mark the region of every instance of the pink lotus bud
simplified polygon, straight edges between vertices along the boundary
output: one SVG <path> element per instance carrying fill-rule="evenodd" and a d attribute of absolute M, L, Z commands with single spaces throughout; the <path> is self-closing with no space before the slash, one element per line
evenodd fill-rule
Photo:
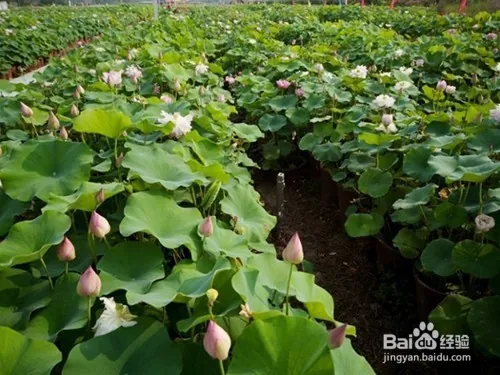
<path fill-rule="evenodd" d="M 338 327 L 337 327 L 329 332 L 328 344 L 331 349 L 335 349 L 341 346 L 345 340 L 347 324 L 344 324 Z"/>
<path fill-rule="evenodd" d="M 206 351 L 212 358 L 217 359 L 223 361 L 228 358 L 229 351 L 231 346 L 231 340 L 229 335 L 219 326 L 212 320 L 208 322 L 208 326 L 203 342 L 204 347 Z"/>
<path fill-rule="evenodd" d="M 80 99 L 80 91 L 79 93 L 78 89 L 75 89 L 74 93 L 73 91 L 73 98 L 76 100 Z"/>
<path fill-rule="evenodd" d="M 111 230 L 109 222 L 102 216 L 100 215 L 95 211 L 93 211 L 89 222 L 89 231 L 95 236 L 99 238 L 104 238 L 110 231 Z"/>
<path fill-rule="evenodd" d="M 278 88 L 285 90 L 289 87 L 291 83 L 290 82 L 286 80 L 281 79 L 277 81 L 276 80 L 276 84 Z"/>
<path fill-rule="evenodd" d="M 123 152 L 121 152 L 118 156 L 115 161 L 115 166 L 118 168 L 120 168 L 121 165 L 124 157 Z"/>
<path fill-rule="evenodd" d="M 81 95 L 85 94 L 85 89 L 80 85 L 78 85 L 76 89 Z"/>
<path fill-rule="evenodd" d="M 102 187 L 98 192 L 95 197 L 98 204 L 102 203 L 105 199 L 105 195 L 104 190 Z"/>
<path fill-rule="evenodd" d="M 76 104 L 73 104 L 71 108 L 70 113 L 72 117 L 77 117 L 79 114 L 80 113 L 78 107 L 77 108 Z"/>
<path fill-rule="evenodd" d="M 292 264 L 298 264 L 302 263 L 304 257 L 302 245 L 299 236 L 296 231 L 283 251 L 282 256 L 285 261 Z"/>
<path fill-rule="evenodd" d="M 53 130 L 58 130 L 60 126 L 59 120 L 58 119 L 51 110 L 49 113 L 48 123 L 48 127 Z"/>
<path fill-rule="evenodd" d="M 382 123 L 386 126 L 390 125 L 393 121 L 393 115 L 391 114 L 383 114 L 382 119 Z"/>
<path fill-rule="evenodd" d="M 28 106 L 22 102 L 20 102 L 20 111 L 22 116 L 24 117 L 28 117 L 28 118 L 33 116 L 33 110 Z"/>
<path fill-rule="evenodd" d="M 174 86 L 173 86 L 175 91 L 180 91 L 181 89 L 181 84 L 179 79 L 177 77 L 174 81 Z"/>
<path fill-rule="evenodd" d="M 497 34 L 493 32 L 489 32 L 491 33 L 486 34 L 485 38 L 489 40 L 496 40 L 497 38 Z"/>
<path fill-rule="evenodd" d="M 295 95 L 300 98 L 301 97 L 304 95 L 304 90 L 301 88 L 297 88 L 295 91 Z"/>
<path fill-rule="evenodd" d="M 69 239 L 65 236 L 62 242 L 58 245 L 57 252 L 57 256 L 60 261 L 67 262 L 74 260 L 76 256 L 74 246 Z"/>
<path fill-rule="evenodd" d="M 445 80 L 441 80 L 437 83 L 436 88 L 439 91 L 445 91 L 445 90 L 447 86 L 447 82 Z"/>
<path fill-rule="evenodd" d="M 69 135 L 65 127 L 63 126 L 59 132 L 59 135 L 60 139 L 65 140 L 67 140 L 69 137 Z"/>
<path fill-rule="evenodd" d="M 156 95 L 160 94 L 160 87 L 156 82 L 153 86 L 153 93 Z"/>
<path fill-rule="evenodd" d="M 199 226 L 198 230 L 200 234 L 204 237 L 209 237 L 213 234 L 213 230 L 212 217 L 210 216 L 204 219 L 204 220 Z"/>
<path fill-rule="evenodd" d="M 78 282 L 77 287 L 77 294 L 83 297 L 95 297 L 100 294 L 101 286 L 101 281 L 99 277 L 92 268 L 91 265 L 81 276 Z"/>

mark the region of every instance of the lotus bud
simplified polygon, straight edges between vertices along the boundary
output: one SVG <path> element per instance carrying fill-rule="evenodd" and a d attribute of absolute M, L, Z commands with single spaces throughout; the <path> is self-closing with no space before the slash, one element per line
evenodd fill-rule
<path fill-rule="evenodd" d="M 478 80 L 478 77 L 476 73 L 472 73 L 471 76 L 471 80 L 473 84 L 477 84 Z"/>
<path fill-rule="evenodd" d="M 75 89 L 74 93 L 73 91 L 73 98 L 76 100 L 80 99 L 80 91 L 79 93 L 78 89 Z"/>
<path fill-rule="evenodd" d="M 22 102 L 20 102 L 20 110 L 21 114 L 23 117 L 27 117 L 29 118 L 33 116 L 33 110 L 28 106 Z"/>
<path fill-rule="evenodd" d="M 218 292 L 216 289 L 210 288 L 206 293 L 206 295 L 208 299 L 209 306 L 213 306 L 214 302 L 217 300 L 218 296 Z"/>
<path fill-rule="evenodd" d="M 213 358 L 218 360 L 223 361 L 228 358 L 229 351 L 231 346 L 231 340 L 229 335 L 219 326 L 212 320 L 208 322 L 208 326 L 203 342 L 204 347 L 206 352 Z"/>
<path fill-rule="evenodd" d="M 160 94 L 160 87 L 156 82 L 153 86 L 153 93 L 156 95 Z"/>
<path fill-rule="evenodd" d="M 77 108 L 76 104 L 73 104 L 71 108 L 70 113 L 72 117 L 77 117 L 79 114 L 80 113 L 78 107 Z"/>
<path fill-rule="evenodd" d="M 285 261 L 292 264 L 298 264 L 302 263 L 304 257 L 302 245 L 299 236 L 296 231 L 283 251 L 282 257 Z"/>
<path fill-rule="evenodd" d="M 198 230 L 200 234 L 204 237 L 209 237 L 213 234 L 213 230 L 212 217 L 210 216 L 209 216 L 203 220 L 203 221 L 199 226 Z"/>
<path fill-rule="evenodd" d="M 78 282 L 77 287 L 77 294 L 83 297 L 95 297 L 100 294 L 101 286 L 101 281 L 99 277 L 92 268 L 91 265 L 81 276 Z"/>
<path fill-rule="evenodd" d="M 484 233 L 489 231 L 495 227 L 495 221 L 493 217 L 483 214 L 479 214 L 475 219 L 476 228 L 478 233 Z"/>
<path fill-rule="evenodd" d="M 58 130 L 60 127 L 60 123 L 58 119 L 51 110 L 49 113 L 48 123 L 48 127 L 53 130 Z"/>
<path fill-rule="evenodd" d="M 205 88 L 204 86 L 200 86 L 199 89 L 199 93 L 200 95 L 204 95 L 205 93 Z"/>
<path fill-rule="evenodd" d="M 389 124 L 393 123 L 393 115 L 391 114 L 383 114 L 382 119 L 382 123 L 386 126 L 391 125 Z"/>
<path fill-rule="evenodd" d="M 174 81 L 174 90 L 178 92 L 179 91 L 181 90 L 181 84 L 179 79 L 177 77 Z"/>
<path fill-rule="evenodd" d="M 301 97 L 304 95 L 304 90 L 301 88 L 297 88 L 295 91 L 295 95 L 300 98 Z"/>
<path fill-rule="evenodd" d="M 237 142 L 233 142 L 231 145 L 232 148 L 235 149 L 238 147 L 238 143 Z"/>
<path fill-rule="evenodd" d="M 104 190 L 102 187 L 95 196 L 97 204 L 98 204 L 102 203 L 105 199 L 105 195 Z"/>
<path fill-rule="evenodd" d="M 74 246 L 69 239 L 65 236 L 62 242 L 58 245 L 57 252 L 57 256 L 60 261 L 67 262 L 74 260 L 76 256 Z"/>
<path fill-rule="evenodd" d="M 121 152 L 117 157 L 115 161 L 115 164 L 116 168 L 120 168 L 121 165 L 124 157 L 123 152 Z"/>
<path fill-rule="evenodd" d="M 441 80 L 437 83 L 436 88 L 439 91 L 445 91 L 445 90 L 447 86 L 447 82 L 445 80 Z"/>
<path fill-rule="evenodd" d="M 63 141 L 68 140 L 69 136 L 69 135 L 65 127 L 63 126 L 59 132 L 59 135 L 60 139 L 65 140 Z"/>
<path fill-rule="evenodd" d="M 85 89 L 80 85 L 78 85 L 76 89 L 81 95 L 84 95 L 85 93 Z"/>
<path fill-rule="evenodd" d="M 110 232 L 111 228 L 109 223 L 104 217 L 100 215 L 95 211 L 93 211 L 89 222 L 89 232 L 93 234 L 94 236 L 99 238 L 103 238 Z"/>
<path fill-rule="evenodd" d="M 337 327 L 329 332 L 328 342 L 329 346 L 331 349 L 335 349 L 341 346 L 343 343 L 345 339 L 346 333 L 346 327 L 348 327 L 344 324 L 338 327 Z"/>

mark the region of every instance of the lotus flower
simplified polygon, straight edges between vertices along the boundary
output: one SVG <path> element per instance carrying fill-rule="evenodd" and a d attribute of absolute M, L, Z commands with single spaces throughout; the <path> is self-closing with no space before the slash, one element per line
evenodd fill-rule
<path fill-rule="evenodd" d="M 292 264 L 301 264 L 304 258 L 303 249 L 299 236 L 296 231 L 283 251 L 282 256 L 285 261 Z"/>
<path fill-rule="evenodd" d="M 89 230 L 95 237 L 99 238 L 103 238 L 110 232 L 111 228 L 109 223 L 104 217 L 100 215 L 95 211 L 93 211 L 89 222 Z"/>
<path fill-rule="evenodd" d="M 122 82 L 122 70 L 118 71 L 112 71 L 103 73 L 102 78 L 105 83 L 107 83 L 110 87 L 114 87 L 120 85 Z"/>
<path fill-rule="evenodd" d="M 324 68 L 322 64 L 320 63 L 316 63 L 313 67 L 313 68 L 316 72 L 320 74 L 324 72 Z"/>
<path fill-rule="evenodd" d="M 445 91 L 445 90 L 447 86 L 447 82 L 445 80 L 441 80 L 437 82 L 436 89 L 439 91 Z"/>
<path fill-rule="evenodd" d="M 445 90 L 446 94 L 454 94 L 456 91 L 456 87 L 451 85 L 448 85 Z"/>
<path fill-rule="evenodd" d="M 203 220 L 203 221 L 199 226 L 198 230 L 201 236 L 202 235 L 204 237 L 208 237 L 212 236 L 213 232 L 213 228 L 212 217 L 210 216 L 209 216 Z"/>
<path fill-rule="evenodd" d="M 400 67 L 399 70 L 401 73 L 408 76 L 412 74 L 413 70 L 412 68 Z"/>
<path fill-rule="evenodd" d="M 70 240 L 65 236 L 62 242 L 58 245 L 57 250 L 57 256 L 60 261 L 67 262 L 74 260 L 76 256 L 74 246 Z"/>
<path fill-rule="evenodd" d="M 191 123 L 193 119 L 193 115 L 189 114 L 185 116 L 183 116 L 178 112 L 171 114 L 161 110 L 161 116 L 158 120 L 159 123 L 164 124 L 171 122 L 175 125 L 170 135 L 175 138 L 179 138 L 191 131 L 192 127 L 191 128 Z"/>
<path fill-rule="evenodd" d="M 425 59 L 418 59 L 414 61 L 415 68 L 416 67 L 420 67 L 424 66 L 425 61 L 423 60 Z"/>
<path fill-rule="evenodd" d="M 341 346 L 343 343 L 345 339 L 347 326 L 344 324 L 338 327 L 337 327 L 329 332 L 328 342 L 329 346 L 331 349 L 335 349 Z"/>
<path fill-rule="evenodd" d="M 93 328 L 95 331 L 95 336 L 101 336 L 111 332 L 121 327 L 131 327 L 138 323 L 132 319 L 134 319 L 138 317 L 130 313 L 128 306 L 114 302 L 114 298 L 101 297 L 100 300 L 104 303 L 105 309 L 97 321 Z"/>
<path fill-rule="evenodd" d="M 394 89 L 399 92 L 402 92 L 406 90 L 412 86 L 411 83 L 410 83 L 406 81 L 400 81 L 395 84 Z"/>
<path fill-rule="evenodd" d="M 95 272 L 91 266 L 81 275 L 81 276 L 78 282 L 77 287 L 77 294 L 83 297 L 95 297 L 100 294 L 101 286 L 101 281 L 99 277 Z"/>
<path fill-rule="evenodd" d="M 221 103 L 225 103 L 226 100 L 224 95 L 223 94 L 219 94 L 217 97 L 217 101 Z"/>
<path fill-rule="evenodd" d="M 127 68 L 125 72 L 126 76 L 131 79 L 134 83 L 137 83 L 138 81 L 142 76 L 142 72 L 137 66 L 133 65 L 132 65 L 128 67 Z"/>
<path fill-rule="evenodd" d="M 377 107 L 382 108 L 390 108 L 394 105 L 395 101 L 396 100 L 392 97 L 388 95 L 382 94 L 384 95 L 378 95 L 373 102 Z"/>
<path fill-rule="evenodd" d="M 354 78 L 357 78 L 364 79 L 367 77 L 368 71 L 367 67 L 363 65 L 358 65 L 358 66 L 350 71 L 350 76 Z"/>
<path fill-rule="evenodd" d="M 226 76 L 225 78 L 225 82 L 229 85 L 231 85 L 235 84 L 236 81 L 234 77 L 230 76 Z"/>
<path fill-rule="evenodd" d="M 476 229 L 478 233 L 484 233 L 494 228 L 495 224 L 495 221 L 493 217 L 483 214 L 479 214 L 475 219 Z"/>
<path fill-rule="evenodd" d="M 200 62 L 200 63 L 197 64 L 195 68 L 195 74 L 198 75 L 202 75 L 208 72 L 208 66 Z"/>
<path fill-rule="evenodd" d="M 173 103 L 174 100 L 173 99 L 170 95 L 163 95 L 159 98 L 165 103 L 168 104 Z"/>
<path fill-rule="evenodd" d="M 394 56 L 397 58 L 398 58 L 404 55 L 405 51 L 404 53 L 404 50 L 400 49 L 398 49 L 394 52 Z"/>
<path fill-rule="evenodd" d="M 49 113 L 48 123 L 48 127 L 53 130 L 58 130 L 60 127 L 60 123 L 58 119 L 51 110 Z"/>
<path fill-rule="evenodd" d="M 499 121 L 500 123 L 500 104 L 497 104 L 495 108 L 490 110 L 490 118 L 495 121 Z"/>
<path fill-rule="evenodd" d="M 276 84 L 279 89 L 287 90 L 291 83 L 289 81 L 282 79 L 281 79 L 277 81 L 276 80 Z"/>
<path fill-rule="evenodd" d="M 497 34 L 493 32 L 489 32 L 491 33 L 486 34 L 485 38 L 489 40 L 496 40 L 497 38 Z"/>
<path fill-rule="evenodd" d="M 393 115 L 391 114 L 383 114 L 382 119 L 382 123 L 386 126 L 387 126 L 393 122 Z"/>
<path fill-rule="evenodd" d="M 229 335 L 219 326 L 212 320 L 208 322 L 208 326 L 203 342 L 204 347 L 207 353 L 213 358 L 218 360 L 223 361 L 228 358 L 229 351 L 231 346 L 231 340 Z"/>
<path fill-rule="evenodd" d="M 20 102 L 20 111 L 22 116 L 25 117 L 29 118 L 33 116 L 33 110 L 28 106 L 22 102 Z"/>
<path fill-rule="evenodd" d="M 298 87 L 295 91 L 295 95 L 300 98 L 301 97 L 304 95 L 304 91 L 303 89 L 299 87 L 299 89 Z"/>

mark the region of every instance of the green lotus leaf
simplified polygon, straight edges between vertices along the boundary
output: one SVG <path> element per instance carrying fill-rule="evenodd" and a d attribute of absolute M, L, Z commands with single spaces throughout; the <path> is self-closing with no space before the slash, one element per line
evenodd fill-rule
<path fill-rule="evenodd" d="M 345 223 L 345 227 L 347 234 L 351 237 L 362 237 L 374 235 L 379 232 L 383 225 L 383 219 L 380 215 L 375 213 L 371 214 L 359 214 L 356 213 L 349 215 Z"/>
<path fill-rule="evenodd" d="M 261 284 L 258 279 L 259 277 L 259 270 L 252 268 L 244 267 L 239 269 L 232 279 L 232 285 L 234 289 L 250 307 L 251 311 L 258 313 L 272 310 L 269 302 L 272 293 Z"/>
<path fill-rule="evenodd" d="M 234 123 L 231 127 L 236 136 L 249 142 L 255 142 L 259 139 L 264 137 L 264 135 L 259 128 L 255 125 L 250 125 L 243 123 Z"/>
<path fill-rule="evenodd" d="M 399 209 L 392 213 L 391 216 L 391 220 L 394 222 L 398 222 L 408 224 L 416 224 L 420 222 L 422 212 L 419 206 L 415 207 L 414 207 L 406 209 Z"/>
<path fill-rule="evenodd" d="M 126 147 L 130 149 L 124 157 L 122 165 L 129 169 L 128 179 L 133 179 L 138 177 L 148 183 L 159 183 L 169 190 L 174 190 L 180 187 L 188 187 L 197 181 L 205 181 L 205 178 L 199 173 L 194 173 L 181 157 L 170 153 L 165 148 L 156 145 L 152 146 L 144 146 L 127 143 Z"/>
<path fill-rule="evenodd" d="M 292 124 L 299 126 L 307 125 L 309 123 L 310 117 L 309 111 L 303 108 L 297 108 L 293 107 L 286 110 L 286 115 Z"/>
<path fill-rule="evenodd" d="M 468 147 L 478 153 L 488 153 L 492 152 L 496 153 L 500 152 L 500 129 L 496 129 L 488 128 L 476 134 L 468 140 Z"/>
<path fill-rule="evenodd" d="M 342 155 L 340 145 L 329 142 L 327 142 L 322 144 L 315 146 L 312 152 L 315 159 L 322 162 L 335 162 L 341 159 Z"/>
<path fill-rule="evenodd" d="M 32 312 L 45 306 L 50 302 L 51 289 L 48 280 L 36 279 L 28 272 L 13 268 L 0 270 L 0 301 L 2 301 L 0 305 L 0 326 L 7 326 L 19 330 L 24 329 L 29 320 Z"/>
<path fill-rule="evenodd" d="M 131 119 L 120 111 L 114 110 L 108 110 L 93 108 L 95 109 L 86 109 L 74 120 L 73 125 L 74 130 L 85 133 L 91 133 L 100 134 L 110 138 L 117 138 L 132 125 Z"/>
<path fill-rule="evenodd" d="M 312 133 L 309 133 L 304 136 L 301 139 L 299 143 L 299 148 L 302 150 L 311 151 L 318 145 L 322 142 L 322 137 L 320 137 Z"/>
<path fill-rule="evenodd" d="M 416 188 L 406 195 L 404 199 L 399 199 L 392 205 L 396 209 L 407 209 L 425 205 L 430 201 L 431 197 L 434 193 L 436 186 L 435 184 L 429 184 L 420 188 Z"/>
<path fill-rule="evenodd" d="M 493 245 L 489 244 L 483 244 L 470 240 L 465 240 L 456 244 L 453 250 L 452 258 L 454 264 L 465 272 L 470 274 L 478 278 L 492 278 L 500 272 L 500 249 Z"/>
<path fill-rule="evenodd" d="M 141 294 L 147 292 L 154 281 L 161 279 L 165 277 L 165 272 L 163 266 L 164 257 L 160 249 L 155 244 L 144 242 L 133 242 L 127 241 L 119 244 L 105 253 L 96 267 L 101 271 L 99 275 L 102 282 L 101 294 L 108 294 L 114 291 L 121 289 Z"/>
<path fill-rule="evenodd" d="M 272 99 L 267 103 L 272 110 L 278 112 L 282 110 L 284 110 L 295 107 L 297 103 L 297 99 L 296 95 L 285 95 L 281 96 L 277 96 Z"/>
<path fill-rule="evenodd" d="M 344 342 L 340 347 L 330 351 L 332 357 L 334 368 L 334 374 L 352 374 L 375 375 L 374 371 L 364 357 L 357 354 L 353 347 L 350 339 L 346 338 Z"/>
<path fill-rule="evenodd" d="M 29 204 L 24 202 L 20 202 L 16 200 L 11 199 L 3 190 L 0 190 L 0 205 L 1 209 L 0 214 L 0 236 L 1 236 L 7 233 L 14 222 L 16 216 L 21 214 L 28 208 Z"/>
<path fill-rule="evenodd" d="M 441 239 L 436 239 L 429 243 L 424 249 L 421 256 L 421 261 L 424 268 L 440 276 L 445 277 L 453 275 L 457 270 L 452 259 L 453 249 L 456 244 L 447 239 Z"/>
<path fill-rule="evenodd" d="M 64 375 L 101 374 L 129 374 L 156 375 L 162 373 L 173 375 L 179 375 L 182 370 L 182 361 L 180 348 L 170 339 L 166 326 L 150 318 L 141 317 L 133 327 L 120 328 L 108 334 L 96 337 L 75 346 L 71 351 L 63 370 Z"/>
<path fill-rule="evenodd" d="M 45 375 L 49 374 L 55 365 L 62 360 L 62 355 L 54 344 L 46 341 L 34 340 L 27 338 L 21 334 L 7 327 L 0 327 L 0 359 L 2 375 Z"/>
<path fill-rule="evenodd" d="M 103 188 L 105 200 L 125 190 L 123 183 L 113 183 L 103 184 L 91 182 L 84 182 L 78 190 L 73 194 L 65 196 L 62 196 L 51 194 L 47 201 L 47 205 L 42 210 L 43 212 L 48 211 L 56 211 L 64 213 L 70 210 L 78 210 L 90 212 L 96 209 L 97 205 L 96 196 L 99 191 Z"/>
<path fill-rule="evenodd" d="M 204 250 L 212 254 L 217 257 L 222 255 L 223 256 L 245 260 L 254 255 L 249 249 L 248 242 L 244 236 L 240 235 L 229 229 L 222 228 L 216 220 L 213 220 L 213 234 L 204 240 Z"/>
<path fill-rule="evenodd" d="M 485 181 L 489 177 L 493 174 L 500 170 L 500 163 L 492 160 L 485 154 L 480 155 L 465 155 L 459 157 L 459 165 L 458 169 L 462 176 L 458 178 L 452 175 L 452 180 L 459 179 L 466 182 L 472 182 L 477 183 Z"/>
<path fill-rule="evenodd" d="M 423 147 L 418 147 L 408 151 L 404 157 L 403 167 L 403 171 L 408 175 L 412 177 L 416 178 L 421 182 L 428 182 L 437 171 L 427 163 L 432 153 L 430 149 Z"/>
<path fill-rule="evenodd" d="M 375 166 L 376 160 L 374 157 L 364 153 L 352 152 L 354 153 L 350 153 L 347 165 L 348 170 L 354 172 L 358 172 L 362 173 L 367 169 Z"/>
<path fill-rule="evenodd" d="M 237 233 L 242 234 L 250 242 L 256 242 L 265 241 L 269 234 L 276 224 L 276 218 L 268 213 L 259 203 L 260 196 L 251 185 L 245 185 L 241 184 L 225 188 L 227 195 L 220 203 L 222 212 L 226 213 L 236 220 L 236 224 L 235 228 Z"/>
<path fill-rule="evenodd" d="M 129 304 L 134 305 L 143 302 L 157 308 L 161 308 L 172 302 L 179 297 L 197 298 L 203 296 L 212 286 L 215 276 L 219 273 L 231 269 L 231 264 L 229 260 L 225 258 L 218 258 L 216 262 L 211 268 L 204 269 L 208 267 L 202 261 L 194 262 L 187 260 L 179 262 L 172 270 L 171 274 L 166 279 L 160 280 L 155 282 L 147 293 L 143 294 L 128 292 L 127 297 Z"/>
<path fill-rule="evenodd" d="M 41 339 L 50 341 L 54 341 L 59 333 L 64 330 L 71 330 L 84 327 L 87 323 L 87 300 L 79 296 L 76 292 L 77 284 L 80 277 L 77 273 L 69 273 L 57 279 L 52 295 L 52 299 L 48 306 L 45 308 L 32 319 L 23 333 L 26 336 L 35 339 Z"/>
<path fill-rule="evenodd" d="M 186 246 L 191 252 L 194 261 L 201 251 L 201 241 L 197 233 L 198 226 L 202 220 L 200 212 L 195 208 L 187 208 L 181 207 L 170 197 L 165 192 L 153 191 L 133 193 L 128 199 L 124 211 L 124 218 L 120 224 L 120 231 L 123 236 L 127 237 L 135 233 L 142 232 L 150 234 L 156 237 L 164 247 L 171 249 L 177 248 L 181 246 Z"/>
<path fill-rule="evenodd" d="M 278 316 L 267 320 L 256 320 L 246 328 L 236 342 L 233 352 L 233 356 L 228 371 L 228 375 L 232 375 L 248 373 L 249 369 L 256 375 L 297 374 L 303 374 L 330 375 L 334 373 L 332 359 L 327 345 L 328 333 L 320 324 L 306 318 Z M 297 340 L 298 336 L 302 339 Z"/>
<path fill-rule="evenodd" d="M 402 228 L 398 233 L 393 240 L 394 246 L 399 249 L 401 253 L 405 258 L 412 259 L 416 258 L 420 253 L 426 244 L 427 236 L 427 231 L 421 230 L 412 230 L 408 228 Z"/>
<path fill-rule="evenodd" d="M 500 357 L 500 322 L 498 318 L 500 315 L 500 296 L 491 296 L 489 297 L 485 297 L 473 302 L 472 306 L 467 318 L 467 321 L 474 337 L 478 344 L 488 352 L 496 357 Z"/>
<path fill-rule="evenodd" d="M 358 137 L 359 140 L 364 142 L 369 145 L 380 145 L 389 144 L 396 140 L 400 138 L 400 136 L 399 135 L 395 135 L 380 133 L 375 134 L 373 133 L 361 133 Z"/>
<path fill-rule="evenodd" d="M 12 226 L 6 239 L 0 243 L 0 269 L 13 266 L 14 265 L 28 263 L 41 258 L 51 246 L 58 244 L 63 240 L 64 235 L 69 229 L 71 225 L 71 221 L 69 217 L 63 214 L 55 212 L 45 212 L 34 220 L 18 222 Z"/>
<path fill-rule="evenodd" d="M 277 131 L 284 127 L 287 123 L 287 118 L 281 115 L 276 115 L 266 114 L 260 118 L 258 124 L 261 130 L 266 131 L 276 132 Z"/>
<path fill-rule="evenodd" d="M 470 298 L 457 294 L 453 294 L 447 296 L 429 315 L 429 321 L 435 324 L 435 329 L 442 335 L 452 334 L 453 335 L 461 335 L 468 334 L 467 316 L 473 302 Z"/>
<path fill-rule="evenodd" d="M 384 196 L 389 190 L 392 184 L 393 179 L 391 173 L 387 171 L 384 171 L 378 168 L 369 168 L 362 173 L 360 177 L 358 182 L 358 186 L 361 192 L 369 195 L 374 198 L 378 198 Z"/>
<path fill-rule="evenodd" d="M 437 206 L 434 213 L 437 221 L 443 226 L 454 229 L 461 227 L 468 219 L 467 215 L 467 211 L 463 207 L 447 202 L 445 202 Z"/>
<path fill-rule="evenodd" d="M 87 145 L 79 143 L 65 142 L 57 140 L 41 142 L 33 140 L 27 142 L 12 152 L 10 159 L 5 163 L 0 171 L 0 178 L 6 192 L 11 198 L 21 201 L 29 201 L 35 196 L 47 202 L 50 194 L 65 195 L 73 193 L 84 182 L 88 180 L 93 157 L 92 152 Z"/>

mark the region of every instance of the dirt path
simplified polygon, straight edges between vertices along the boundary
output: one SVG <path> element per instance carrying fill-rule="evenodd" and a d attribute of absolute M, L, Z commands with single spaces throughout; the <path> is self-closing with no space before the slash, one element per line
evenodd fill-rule
<path fill-rule="evenodd" d="M 313 263 L 317 283 L 333 295 L 335 303 L 335 319 L 355 325 L 359 336 L 353 339 L 353 343 L 359 353 L 364 355 L 379 375 L 392 374 L 410 375 L 437 374 L 435 370 L 424 364 L 407 364 L 383 363 L 383 333 L 390 333 L 403 336 L 407 335 L 417 326 L 412 285 L 407 285 L 387 274 L 381 276 L 377 274 L 374 259 L 375 250 L 369 240 L 349 238 L 344 232 L 342 213 L 332 205 L 321 201 L 319 181 L 308 176 L 303 176 L 291 181 L 286 181 L 284 217 L 281 222 L 281 235 L 273 240 L 278 250 L 282 250 L 294 232 L 298 231 L 303 245 L 306 259 Z M 256 189 L 260 192 L 268 210 L 274 212 L 276 191 L 275 186 L 275 174 L 258 172 L 254 176 Z"/>

